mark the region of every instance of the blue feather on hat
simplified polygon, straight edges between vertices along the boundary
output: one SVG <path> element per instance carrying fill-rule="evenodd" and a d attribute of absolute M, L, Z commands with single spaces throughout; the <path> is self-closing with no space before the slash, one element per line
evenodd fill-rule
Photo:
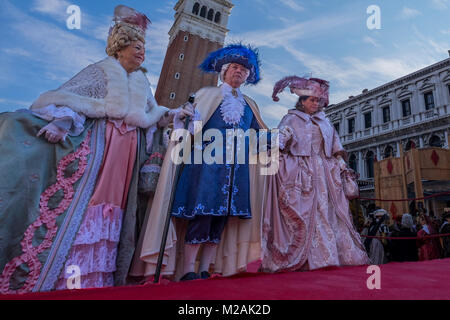
<path fill-rule="evenodd" d="M 251 71 L 246 83 L 255 85 L 261 80 L 260 75 L 260 63 L 258 51 L 250 46 L 245 46 L 241 44 L 232 44 L 211 53 L 203 62 L 199 67 L 203 71 L 207 73 L 220 73 L 224 64 L 233 63 L 237 63 L 245 67 Z"/>

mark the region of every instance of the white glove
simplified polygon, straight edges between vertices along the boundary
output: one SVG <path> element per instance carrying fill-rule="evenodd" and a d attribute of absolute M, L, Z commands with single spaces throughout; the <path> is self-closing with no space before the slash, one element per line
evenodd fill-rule
<path fill-rule="evenodd" d="M 184 129 L 185 127 L 185 120 L 188 115 L 190 119 L 188 130 L 191 134 L 194 134 L 194 121 L 199 121 L 201 120 L 201 116 L 199 112 L 195 109 L 196 105 L 196 104 L 192 105 L 191 103 L 186 103 L 181 107 L 172 111 L 175 112 L 174 119 L 173 124 L 174 122 L 174 129 Z"/>
<path fill-rule="evenodd" d="M 52 123 L 49 123 L 48 125 L 44 127 L 38 132 L 37 137 L 39 137 L 43 134 L 45 133 L 45 138 L 51 143 L 55 144 L 65 140 L 65 139 L 67 135 L 67 130 L 62 129 Z"/>
<path fill-rule="evenodd" d="M 337 158 L 339 165 L 340 169 L 343 171 L 347 169 L 347 164 L 343 158 L 341 157 L 343 156 L 338 155 Z"/>
<path fill-rule="evenodd" d="M 158 128 L 164 128 L 168 127 L 170 123 L 174 122 L 175 127 L 178 128 L 182 128 L 185 126 L 180 124 L 185 122 L 184 121 L 186 117 L 187 116 L 191 116 L 191 121 L 194 116 L 194 108 L 196 107 L 189 103 L 186 103 L 186 104 L 176 109 L 173 109 L 164 114 L 158 122 Z"/>
<path fill-rule="evenodd" d="M 291 140 L 294 134 L 292 128 L 288 127 L 289 126 L 285 126 L 281 128 L 280 127 L 279 134 L 280 134 L 279 137 L 280 149 L 283 150 L 288 142 Z"/>
<path fill-rule="evenodd" d="M 293 136 L 294 133 L 292 129 L 288 126 L 285 126 L 280 129 L 280 134 L 282 134 L 283 135 L 286 142 L 290 140 Z"/>
<path fill-rule="evenodd" d="M 188 115 L 191 119 L 191 121 L 194 117 L 196 104 L 192 105 L 191 103 L 187 103 L 177 109 L 173 110 L 175 113 L 174 117 L 178 120 L 184 122 L 185 119 Z"/>

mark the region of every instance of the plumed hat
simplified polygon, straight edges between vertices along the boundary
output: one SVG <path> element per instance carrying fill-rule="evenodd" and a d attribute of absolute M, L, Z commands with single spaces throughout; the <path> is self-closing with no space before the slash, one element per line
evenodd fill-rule
<path fill-rule="evenodd" d="M 205 72 L 210 73 L 220 73 L 224 64 L 235 63 L 242 65 L 250 71 L 246 84 L 257 84 L 260 80 L 260 62 L 257 50 L 249 46 L 245 46 L 241 44 L 233 44 L 211 53 L 203 62 L 199 67 Z"/>
<path fill-rule="evenodd" d="M 114 11 L 114 16 L 113 21 L 117 24 L 124 23 L 135 28 L 137 31 L 145 36 L 145 33 L 149 24 L 151 24 L 150 19 L 146 15 L 139 12 L 132 8 L 128 7 L 124 5 L 118 5 Z M 111 27 L 110 32 L 113 31 Z"/>
<path fill-rule="evenodd" d="M 291 93 L 301 96 L 310 96 L 319 98 L 319 104 L 322 108 L 328 106 L 329 102 L 329 83 L 325 80 L 314 78 L 301 78 L 297 76 L 289 76 L 279 81 L 275 84 L 272 97 L 275 102 L 280 101 L 278 96 L 286 87 L 290 87 Z"/>

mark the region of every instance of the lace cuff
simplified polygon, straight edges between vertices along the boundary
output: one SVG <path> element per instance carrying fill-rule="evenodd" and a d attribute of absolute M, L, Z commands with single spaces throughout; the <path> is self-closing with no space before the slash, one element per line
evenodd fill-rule
<path fill-rule="evenodd" d="M 53 120 L 51 123 L 59 128 L 59 129 L 63 130 L 67 132 L 71 129 L 73 121 L 71 118 L 67 117 L 59 119 L 57 119 Z"/>
<path fill-rule="evenodd" d="M 52 104 L 46 107 L 34 110 L 33 109 L 33 114 L 38 117 L 47 121 L 51 122 L 57 120 L 55 124 L 56 125 L 61 128 L 67 130 L 70 136 L 79 136 L 84 130 L 84 123 L 86 120 L 85 116 L 74 111 L 68 107 L 64 106 L 58 107 Z M 72 120 L 70 126 L 66 121 L 68 119 Z M 65 128 L 69 126 L 69 129 Z"/>
<path fill-rule="evenodd" d="M 279 129 L 279 146 L 280 150 L 284 150 L 289 142 L 293 137 L 293 131 L 290 127 L 286 126 L 283 127 Z"/>

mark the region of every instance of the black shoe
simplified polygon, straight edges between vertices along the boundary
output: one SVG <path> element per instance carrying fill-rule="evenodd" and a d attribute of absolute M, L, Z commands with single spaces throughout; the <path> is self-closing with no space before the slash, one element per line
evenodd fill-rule
<path fill-rule="evenodd" d="M 204 272 L 201 272 L 199 276 L 201 280 L 202 279 L 207 279 L 211 277 L 209 273 L 206 271 L 202 271 Z"/>
<path fill-rule="evenodd" d="M 193 272 L 190 272 L 186 274 L 179 280 L 182 281 L 188 281 L 200 279 L 199 278 L 197 274 Z"/>

